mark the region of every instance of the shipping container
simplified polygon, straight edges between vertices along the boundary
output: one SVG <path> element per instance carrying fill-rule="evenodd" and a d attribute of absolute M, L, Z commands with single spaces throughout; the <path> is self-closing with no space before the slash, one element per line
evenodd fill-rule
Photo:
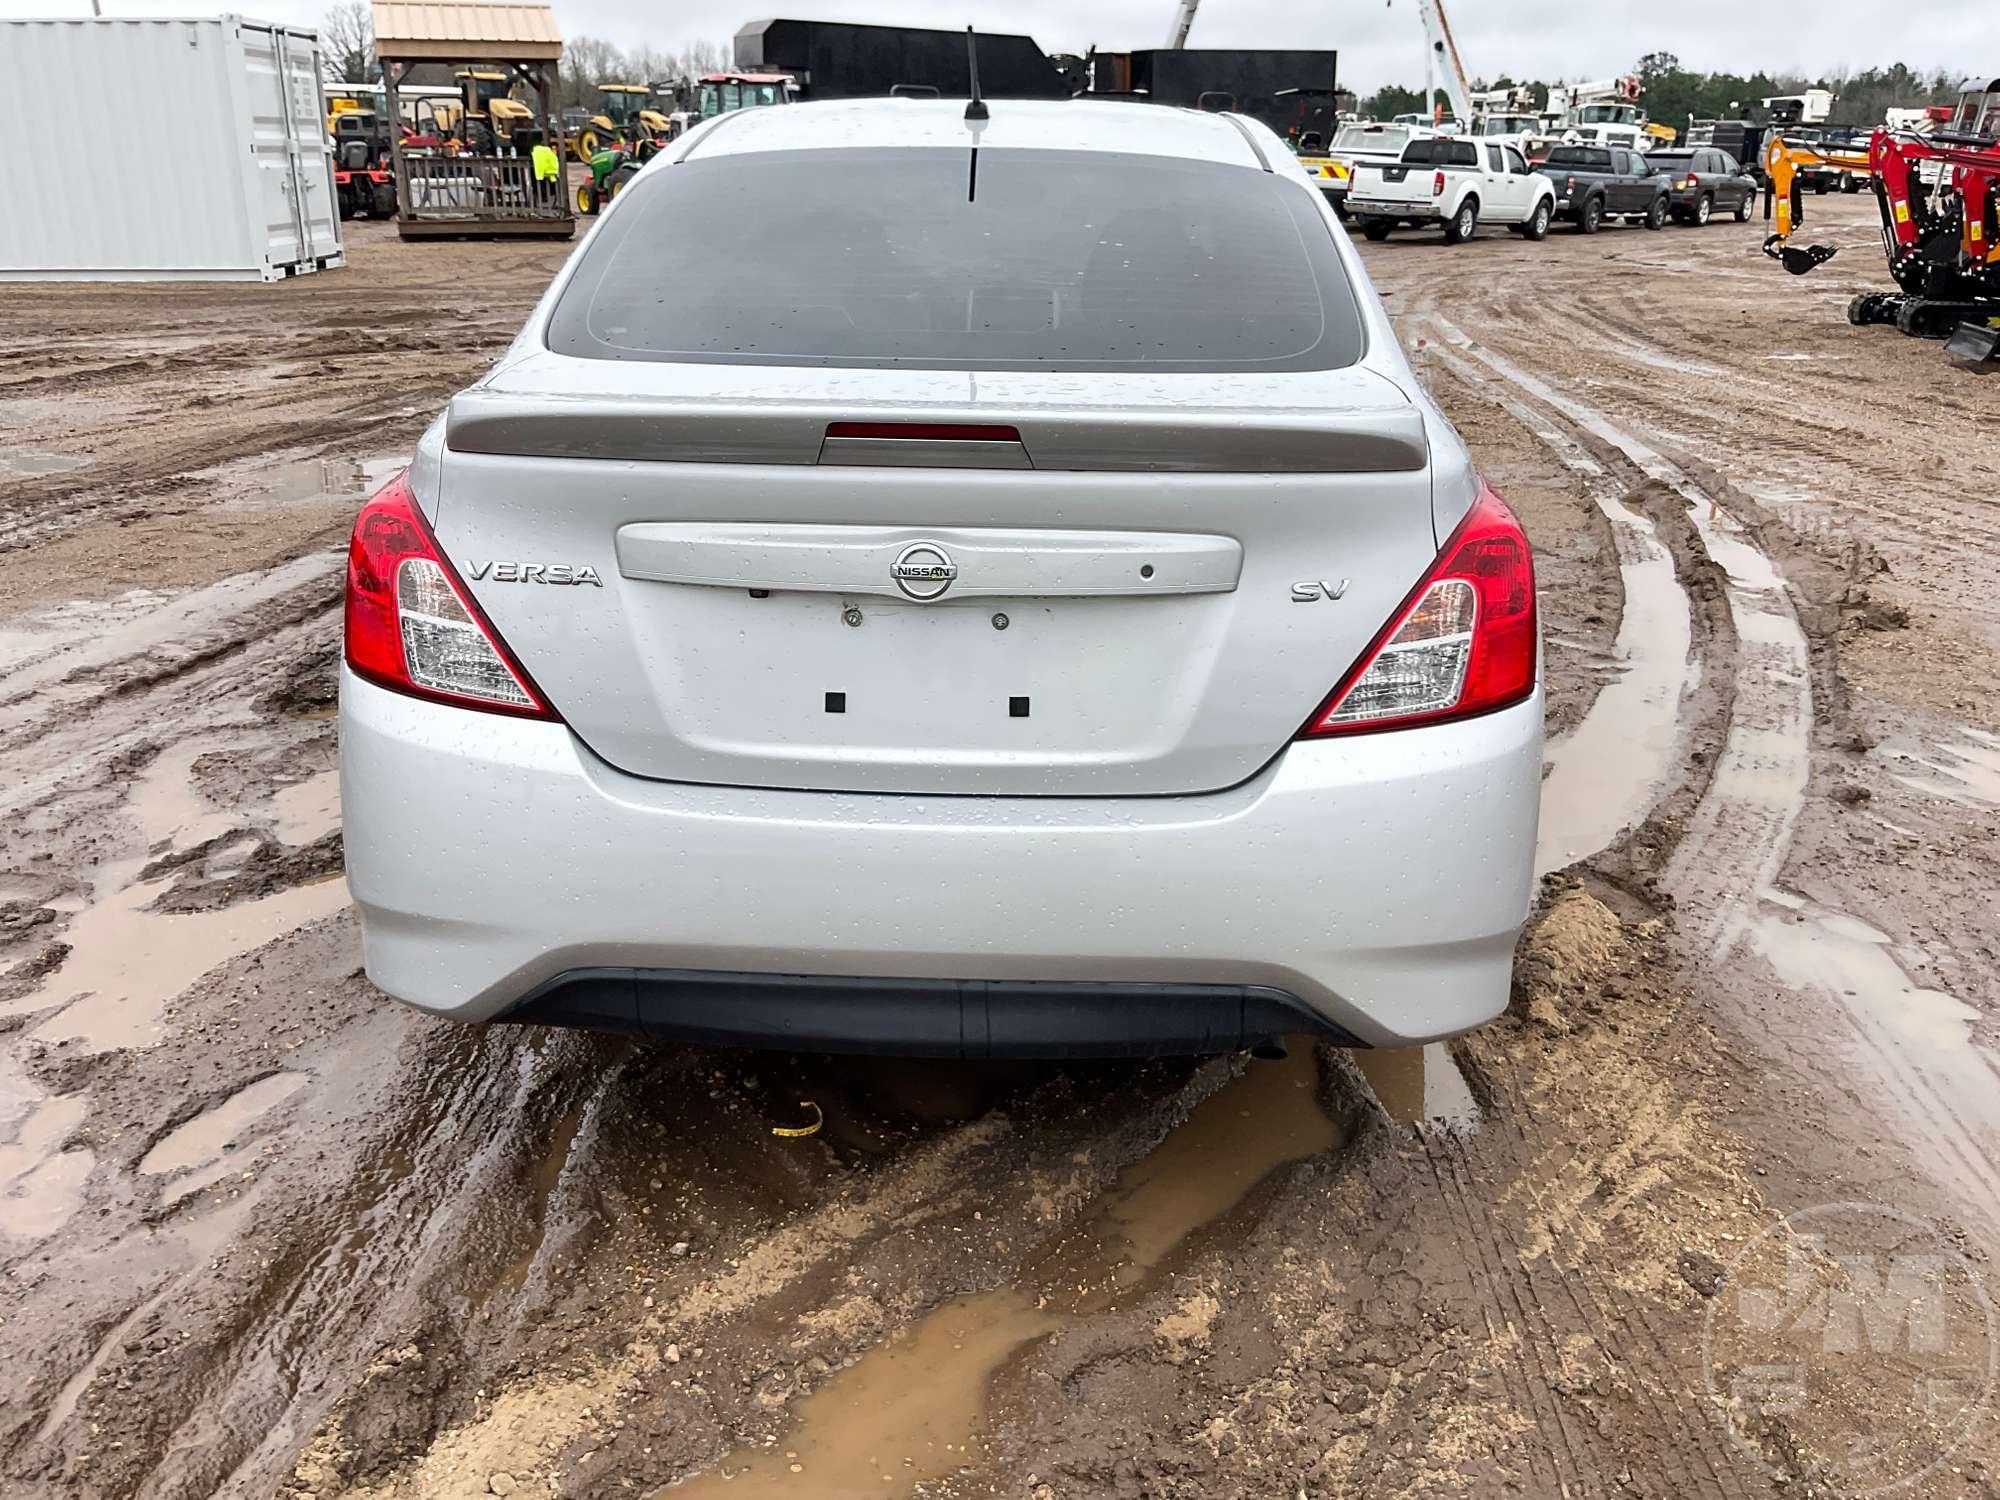
<path fill-rule="evenodd" d="M 1239 112 L 1258 119 L 1293 141 L 1308 129 L 1330 141 L 1338 92 L 1338 52 L 1334 50 L 1197 48 L 1096 52 L 1092 58 L 1092 92 L 1113 95 L 1140 94 L 1156 103 Z"/>
<path fill-rule="evenodd" d="M 790 74 L 798 83 L 801 98 L 814 100 L 888 96 L 894 87 L 935 88 L 942 96 L 966 98 L 970 90 L 966 31 L 791 19 L 752 22 L 736 32 L 733 49 L 734 65 L 739 70 Z M 981 32 L 976 36 L 981 92 L 986 98 L 1067 98 L 1073 91 L 1031 36 Z"/>
<path fill-rule="evenodd" d="M 0 20 L 0 172 L 0 280 L 276 280 L 344 263 L 321 89 L 321 48 L 315 32 L 226 16 L 197 19 L 83 18 Z"/>

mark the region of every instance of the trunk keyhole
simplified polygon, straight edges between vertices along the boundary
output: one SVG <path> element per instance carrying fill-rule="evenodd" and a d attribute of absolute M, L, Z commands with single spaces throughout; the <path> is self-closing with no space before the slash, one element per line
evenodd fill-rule
<path fill-rule="evenodd" d="M 825 711 L 830 714 L 844 714 L 846 709 L 846 694 L 842 692 L 834 692 L 830 691 L 825 694 Z"/>
<path fill-rule="evenodd" d="M 1011 718 L 1026 718 L 1030 716 L 1030 700 L 1028 696 L 1012 696 L 1009 700 L 1009 712 Z"/>

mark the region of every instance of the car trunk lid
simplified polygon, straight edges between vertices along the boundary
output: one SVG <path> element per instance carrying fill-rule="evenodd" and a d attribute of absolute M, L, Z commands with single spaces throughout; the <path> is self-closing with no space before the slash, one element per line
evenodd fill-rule
<path fill-rule="evenodd" d="M 1092 404 L 1075 378 L 842 371 L 848 399 L 812 401 L 771 370 L 705 369 L 700 394 L 676 386 L 672 366 L 638 368 L 619 397 L 533 394 L 497 381 L 452 403 L 435 520 L 440 540 L 497 628 L 576 734 L 605 762 L 637 776 L 756 787 L 1002 795 L 1180 794 L 1223 788 L 1252 776 L 1283 746 L 1379 628 L 1435 553 L 1423 419 L 1396 387 L 1362 367 L 1228 385 L 1186 376 L 1120 383 L 1117 403 Z M 1311 602 L 1293 602 L 1299 580 L 1325 583 Z"/>

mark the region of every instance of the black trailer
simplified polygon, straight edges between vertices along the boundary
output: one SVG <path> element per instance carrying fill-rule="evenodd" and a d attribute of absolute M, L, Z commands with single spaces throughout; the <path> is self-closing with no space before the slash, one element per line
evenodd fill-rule
<path fill-rule="evenodd" d="M 792 75 L 804 100 L 887 96 L 899 86 L 915 92 L 935 88 L 942 96 L 968 98 L 970 90 L 965 31 L 786 19 L 749 23 L 734 35 L 734 64 L 739 70 Z M 988 98 L 1068 99 L 1074 90 L 1031 36 L 1015 34 L 977 33 L 981 93 Z"/>
<path fill-rule="evenodd" d="M 1319 133 L 1322 141 L 1331 140 L 1334 106 L 1338 96 L 1338 51 L 1291 49 L 1161 49 L 1095 53 L 1091 59 L 1091 90 L 1100 95 L 1142 97 L 1157 103 L 1239 112 L 1256 118 L 1295 143 L 1307 133 Z"/>

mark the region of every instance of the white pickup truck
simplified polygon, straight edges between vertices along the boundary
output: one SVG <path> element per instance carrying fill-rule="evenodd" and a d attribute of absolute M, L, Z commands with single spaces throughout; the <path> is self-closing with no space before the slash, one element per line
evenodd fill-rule
<path fill-rule="evenodd" d="M 1533 240 L 1545 239 L 1555 208 L 1555 190 L 1548 178 L 1533 171 L 1517 146 L 1462 136 L 1440 136 L 1410 141 L 1397 163 L 1355 162 L 1345 205 L 1369 240 L 1382 241 L 1399 225 L 1443 225 L 1446 243 L 1460 243 L 1472 239 L 1480 222 L 1503 224 Z"/>

